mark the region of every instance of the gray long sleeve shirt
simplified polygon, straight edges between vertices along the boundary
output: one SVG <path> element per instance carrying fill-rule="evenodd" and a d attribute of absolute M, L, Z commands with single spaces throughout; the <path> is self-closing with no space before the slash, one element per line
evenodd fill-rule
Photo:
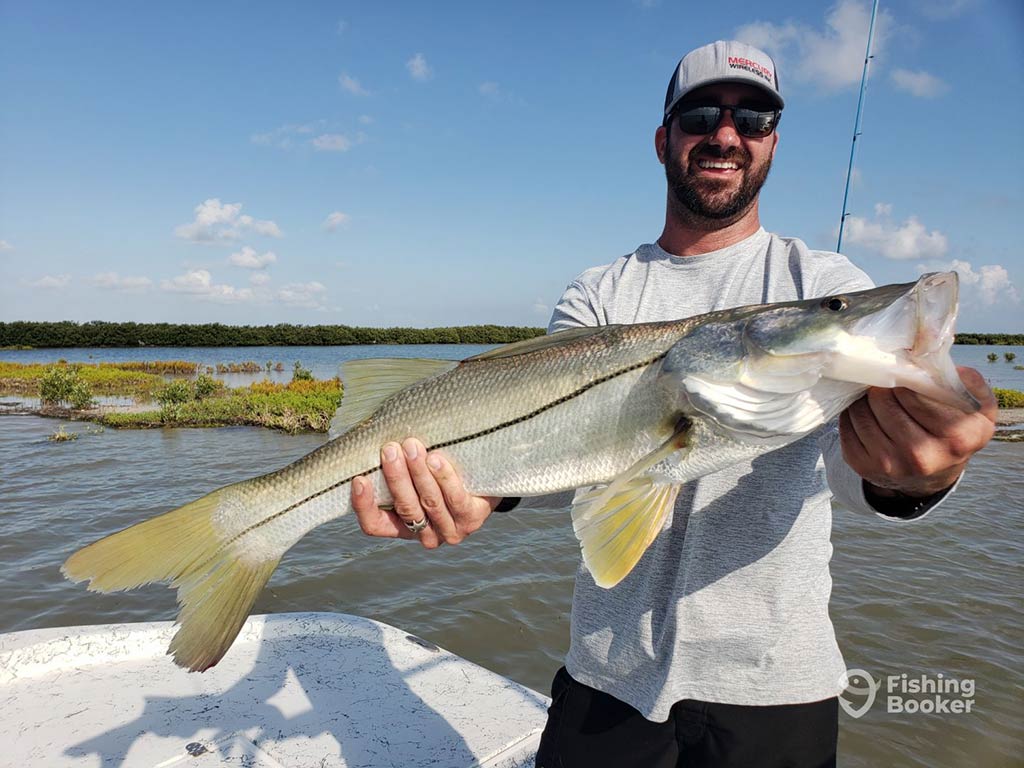
<path fill-rule="evenodd" d="M 611 590 L 598 587 L 581 563 L 575 586 L 567 669 L 574 678 L 629 703 L 650 720 L 665 721 L 674 702 L 687 698 L 744 705 L 774 705 L 816 701 L 838 695 L 845 668 L 828 613 L 831 584 L 831 495 L 848 509 L 875 515 L 864 498 L 861 480 L 843 460 L 834 423 L 786 447 L 685 484 L 664 529 L 628 577 Z M 549 332 L 582 326 L 675 319 L 740 305 L 811 298 L 873 287 L 869 278 L 840 254 L 811 250 L 799 239 L 781 238 L 762 229 L 734 246 L 698 256 L 677 257 L 650 243 L 606 266 L 588 269 L 569 285 L 554 311 Z"/>

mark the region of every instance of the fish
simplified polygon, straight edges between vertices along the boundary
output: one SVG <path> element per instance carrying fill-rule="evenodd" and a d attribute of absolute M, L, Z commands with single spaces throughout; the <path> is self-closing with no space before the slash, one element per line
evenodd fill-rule
<path fill-rule="evenodd" d="M 380 447 L 414 435 L 433 451 L 442 450 L 472 494 L 527 497 L 578 489 L 570 514 L 586 567 L 602 588 L 619 584 L 659 534 L 683 483 L 789 444 L 828 423 L 870 387 L 905 387 L 969 413 L 981 407 L 960 380 L 950 355 L 958 304 L 957 274 L 931 273 L 913 282 L 806 300 L 739 307 L 678 320 L 572 329 L 500 347 L 463 360 L 356 360 L 341 365 L 344 395 L 325 444 L 280 470 L 221 488 L 183 506 L 96 541 L 71 555 L 62 567 L 65 577 L 102 593 L 164 581 L 177 590 L 179 627 L 167 651 L 178 665 L 196 672 L 212 667 L 226 654 L 264 586 L 288 549 L 319 525 L 351 513 L 350 486 L 356 476 L 370 479 L 382 506 L 392 501 L 381 473 Z"/>

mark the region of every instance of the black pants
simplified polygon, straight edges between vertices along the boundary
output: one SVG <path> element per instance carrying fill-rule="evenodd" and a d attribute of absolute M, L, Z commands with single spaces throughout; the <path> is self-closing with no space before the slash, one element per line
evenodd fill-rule
<path fill-rule="evenodd" d="M 648 721 L 632 706 L 572 679 L 563 666 L 556 675 L 552 687 L 552 703 L 537 757 L 537 768 L 611 768 L 705 768 L 823 768 L 836 766 L 838 719 L 838 700 L 834 698 L 807 704 L 771 706 L 746 706 L 683 700 L 675 703 L 665 724 Z"/>

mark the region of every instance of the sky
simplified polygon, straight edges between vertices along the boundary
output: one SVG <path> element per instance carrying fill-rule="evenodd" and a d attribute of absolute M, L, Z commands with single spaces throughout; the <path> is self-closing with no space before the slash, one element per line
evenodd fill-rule
<path fill-rule="evenodd" d="M 707 4 L 667 0 L 567 3 L 216 2 L 146 3 L 0 2 L 0 321 L 37 320 L 334 324 L 425 327 L 487 323 L 544 326 L 563 288 L 584 269 L 611 261 L 658 237 L 664 221 L 665 181 L 653 144 L 668 80 L 683 53 L 717 39 L 745 39 L 775 56 L 786 103 L 774 166 L 760 201 L 764 228 L 820 249 L 835 250 L 870 12 L 868 1 Z M 1024 6 L 1017 0 L 903 0 L 881 3 L 842 251 L 880 283 L 909 281 L 926 271 L 955 268 L 962 276 L 961 330 L 1024 332 L 1024 251 L 1016 224 L 1024 209 L 1024 103 Z"/>

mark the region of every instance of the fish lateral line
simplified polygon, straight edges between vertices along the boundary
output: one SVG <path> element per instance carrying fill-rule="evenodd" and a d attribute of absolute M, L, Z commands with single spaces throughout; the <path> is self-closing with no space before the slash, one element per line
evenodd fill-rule
<path fill-rule="evenodd" d="M 555 407 L 576 398 L 592 388 L 633 371 L 650 365 L 665 357 L 667 350 L 659 355 L 594 380 L 574 391 L 521 416 L 477 432 L 444 442 L 433 444 L 424 448 L 428 451 L 446 448 L 480 438 L 531 419 Z M 305 504 L 350 482 L 356 477 L 367 476 L 381 470 L 381 464 L 373 467 L 332 484 L 251 525 L 223 543 L 223 547 L 229 546 L 248 534 L 275 520 L 295 510 Z"/>

